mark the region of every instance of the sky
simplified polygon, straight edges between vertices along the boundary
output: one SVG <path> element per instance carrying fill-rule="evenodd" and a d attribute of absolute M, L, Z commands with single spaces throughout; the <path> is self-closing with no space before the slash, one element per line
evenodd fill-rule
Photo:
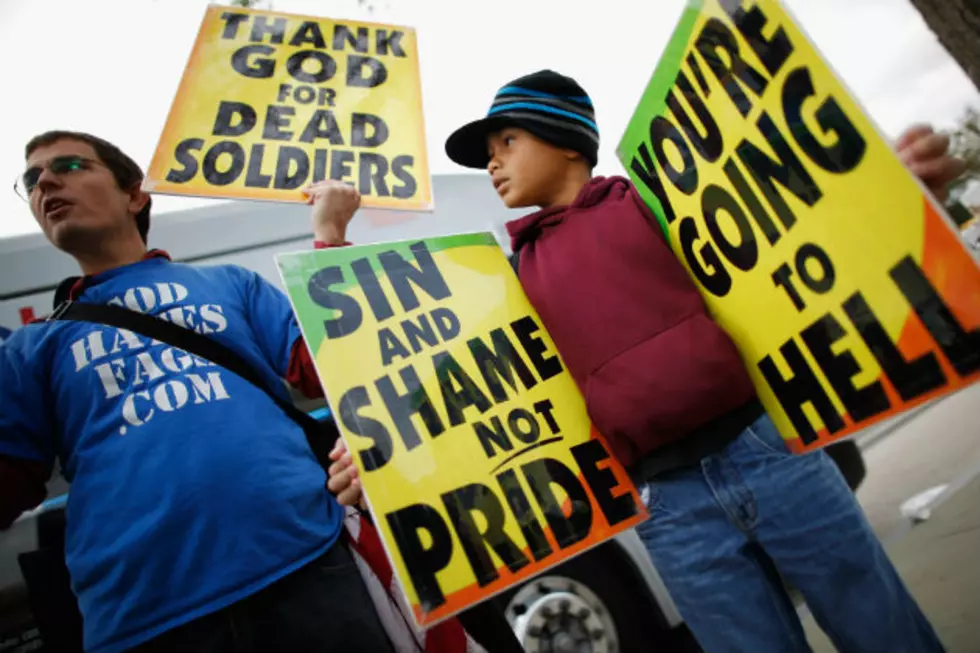
<path fill-rule="evenodd" d="M 508 80 L 545 67 L 575 77 L 593 97 L 603 138 L 597 174 L 622 173 L 613 152 L 685 4 L 684 0 L 492 0 L 373 0 L 373 11 L 353 0 L 273 0 L 273 8 L 286 12 L 407 25 L 418 30 L 424 107 L 431 173 L 465 173 L 443 154 L 444 139 L 459 125 L 484 115 L 496 89 Z M 0 146 L 0 228 L 0 238 L 39 231 L 26 204 L 11 190 L 15 177 L 23 171 L 23 145 L 35 134 L 54 128 L 89 131 L 117 144 L 145 168 L 150 161 L 207 4 L 205 0 L 0 0 L 0 60 L 4 61 L 6 88 Z M 915 121 L 949 128 L 967 105 L 980 105 L 979 93 L 937 41 L 908 0 L 785 0 L 786 5 L 882 130 L 893 138 Z M 167 212 L 201 206 L 211 201 L 160 196 L 154 198 L 155 220 Z"/>

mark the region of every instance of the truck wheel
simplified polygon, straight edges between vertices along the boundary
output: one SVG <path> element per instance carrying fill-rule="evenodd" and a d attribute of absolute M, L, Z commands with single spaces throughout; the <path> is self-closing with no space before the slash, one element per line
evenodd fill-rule
<path fill-rule="evenodd" d="M 611 545 L 605 545 L 581 555 L 522 585 L 501 595 L 496 600 L 527 653 L 645 653 L 661 649 L 669 652 L 673 636 L 666 626 L 661 612 L 642 588 L 635 572 L 619 559 L 619 555 Z"/>

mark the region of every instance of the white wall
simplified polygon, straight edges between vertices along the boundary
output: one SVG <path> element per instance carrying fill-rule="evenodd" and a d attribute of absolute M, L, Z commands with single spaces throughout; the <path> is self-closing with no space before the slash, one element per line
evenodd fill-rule
<path fill-rule="evenodd" d="M 227 202 L 209 207 L 166 214 L 155 218 L 151 225 L 150 246 L 168 251 L 175 259 L 202 264 L 234 263 L 254 270 L 281 287 L 274 261 L 275 254 L 310 248 L 312 236 L 308 206 L 259 202 Z M 496 195 L 486 175 L 478 174 L 434 175 L 435 212 L 417 213 L 362 209 L 352 224 L 348 238 L 356 243 L 383 242 L 475 231 L 493 231 L 499 240 L 507 241 L 503 223 L 521 214 L 506 209 Z M 74 261 L 51 246 L 41 234 L 0 240 L 0 341 L 4 336 L 4 330 L 20 326 L 20 310 L 28 306 L 39 316 L 50 311 L 54 286 L 65 277 L 78 274 Z"/>

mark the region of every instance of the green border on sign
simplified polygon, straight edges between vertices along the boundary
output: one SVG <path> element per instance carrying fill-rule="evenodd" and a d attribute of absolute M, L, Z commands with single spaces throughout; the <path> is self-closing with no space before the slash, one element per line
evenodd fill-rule
<path fill-rule="evenodd" d="M 669 241 L 669 232 L 662 206 L 656 196 L 640 183 L 630 168 L 632 153 L 648 138 L 650 119 L 665 112 L 668 93 L 675 83 L 682 62 L 687 52 L 694 27 L 703 7 L 704 0 L 688 0 L 670 40 L 656 67 L 651 79 L 644 91 L 636 109 L 616 150 L 617 156 L 640 195 L 645 201 L 657 218 Z"/>
<path fill-rule="evenodd" d="M 311 277 L 323 268 L 334 266 L 345 266 L 358 259 L 367 258 L 376 275 L 380 276 L 384 274 L 377 259 L 378 253 L 393 251 L 398 253 L 407 260 L 415 260 L 410 246 L 423 241 L 432 254 L 461 247 L 488 246 L 499 248 L 499 244 L 491 232 L 482 232 L 427 238 L 419 238 L 408 240 L 359 246 L 340 247 L 278 255 L 276 260 L 295 311 L 300 321 L 331 319 L 333 312 L 314 303 L 310 297 L 308 286 Z M 331 291 L 343 292 L 358 286 L 352 273 L 345 282 L 331 285 Z M 307 343 L 312 351 L 317 351 L 324 337 L 322 330 L 317 330 L 320 336 Z"/>

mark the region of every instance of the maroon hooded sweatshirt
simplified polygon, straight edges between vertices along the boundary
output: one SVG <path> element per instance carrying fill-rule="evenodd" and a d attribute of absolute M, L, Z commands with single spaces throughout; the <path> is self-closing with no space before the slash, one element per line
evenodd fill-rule
<path fill-rule="evenodd" d="M 636 468 L 644 458 L 667 458 L 656 465 L 659 470 L 694 463 L 704 455 L 721 448 L 763 413 L 739 353 L 727 334 L 712 320 L 693 282 L 664 239 L 659 224 L 627 179 L 596 177 L 589 182 L 570 206 L 543 210 L 507 224 L 513 249 L 519 256 L 519 274 L 523 287 L 552 337 L 569 370 L 585 397 L 590 417 L 623 465 Z"/>

